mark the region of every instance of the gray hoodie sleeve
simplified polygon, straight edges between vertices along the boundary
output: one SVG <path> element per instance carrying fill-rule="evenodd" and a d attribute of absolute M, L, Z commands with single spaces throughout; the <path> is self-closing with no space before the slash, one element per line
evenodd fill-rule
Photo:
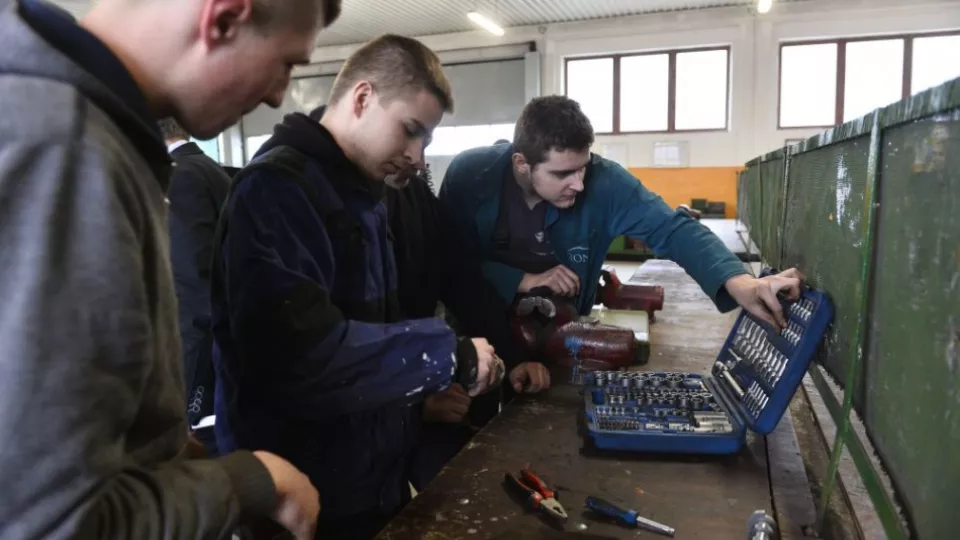
<path fill-rule="evenodd" d="M 103 135 L 97 143 L 15 136 L 0 136 L 0 452 L 0 539 L 171 539 L 228 538 L 241 515 L 265 515 L 276 506 L 274 487 L 267 470 L 251 453 L 242 452 L 217 460 L 183 460 L 186 426 L 175 309 L 165 235 L 163 194 L 158 183 L 120 137 Z"/>

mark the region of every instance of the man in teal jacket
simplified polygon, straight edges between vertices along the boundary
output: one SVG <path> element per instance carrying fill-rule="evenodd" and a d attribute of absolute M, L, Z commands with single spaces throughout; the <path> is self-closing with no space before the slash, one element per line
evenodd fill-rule
<path fill-rule="evenodd" d="M 448 208 L 461 239 L 505 301 L 540 287 L 549 287 L 555 294 L 574 297 L 579 313 L 588 314 L 594 304 L 598 280 L 608 248 L 615 236 L 628 235 L 645 241 L 655 253 L 678 263 L 693 277 L 721 311 L 730 311 L 739 305 L 777 327 L 786 324 L 776 293 L 788 289 L 790 297 L 798 297 L 801 276 L 794 268 L 760 280 L 749 275 L 744 266 L 711 231 L 682 212 L 671 210 L 660 197 L 646 189 L 634 176 L 618 164 L 590 153 L 594 138 L 592 126 L 576 102 L 563 96 L 536 97 L 524 109 L 516 127 L 514 143 L 474 149 L 460 154 L 450 164 L 440 190 L 440 199 Z"/>

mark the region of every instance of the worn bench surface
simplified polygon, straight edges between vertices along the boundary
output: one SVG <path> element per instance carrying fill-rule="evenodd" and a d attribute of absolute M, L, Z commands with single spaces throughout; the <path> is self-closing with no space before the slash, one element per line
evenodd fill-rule
<path fill-rule="evenodd" d="M 651 456 L 609 453 L 586 449 L 577 429 L 581 398 L 573 385 L 557 385 L 546 394 L 513 401 L 494 422 L 487 426 L 378 537 L 384 540 L 420 539 L 663 538 L 651 533 L 631 530 L 594 519 L 582 506 L 586 494 L 600 496 L 638 511 L 640 515 L 675 527 L 677 539 L 727 540 L 746 537 L 745 523 L 752 510 L 772 508 L 764 438 L 748 436 L 747 447 L 737 455 L 718 457 Z M 699 287 L 677 266 L 668 261 L 649 261 L 641 268 L 639 276 L 666 287 L 665 307 L 651 328 L 652 355 L 648 370 L 707 372 L 734 320 L 735 314 L 720 314 Z M 561 492 L 559 498 L 570 517 L 563 534 L 550 524 L 547 518 L 524 510 L 505 490 L 501 482 L 506 471 L 517 471 L 528 464 Z"/>

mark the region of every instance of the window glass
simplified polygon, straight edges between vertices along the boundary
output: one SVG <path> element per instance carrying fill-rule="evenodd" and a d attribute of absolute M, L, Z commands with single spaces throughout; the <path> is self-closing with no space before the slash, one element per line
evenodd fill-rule
<path fill-rule="evenodd" d="M 600 58 L 596 59 L 570 60 L 566 64 L 566 95 L 579 103 L 581 108 L 589 119 L 595 132 L 600 133 L 608 133 L 613 131 L 613 76 L 614 58 Z"/>
<path fill-rule="evenodd" d="M 780 128 L 828 126 L 836 123 L 837 67 L 838 44 L 834 43 L 824 44 L 790 45 L 781 48 L 780 98 Z"/>
<path fill-rule="evenodd" d="M 669 54 L 653 54 L 651 55 L 631 56 L 621 58 L 620 75 L 620 131 L 625 132 L 664 131 L 668 130 Z"/>
<path fill-rule="evenodd" d="M 956 78 L 960 76 L 960 35 L 947 36 L 923 37 L 914 38 L 911 77 L 911 93 L 914 94 Z"/>
<path fill-rule="evenodd" d="M 902 96 L 903 84 L 903 62 L 904 40 L 898 39 L 848 42 L 846 49 L 843 122 L 858 118 L 876 109 L 900 100 Z"/>
<path fill-rule="evenodd" d="M 725 129 L 727 125 L 728 55 L 728 50 L 713 50 L 709 51 L 681 52 L 676 54 L 676 107 L 675 130 L 688 130 Z"/>

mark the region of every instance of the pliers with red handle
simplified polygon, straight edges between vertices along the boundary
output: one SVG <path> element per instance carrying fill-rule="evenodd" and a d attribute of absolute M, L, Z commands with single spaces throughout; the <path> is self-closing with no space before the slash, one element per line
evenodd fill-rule
<path fill-rule="evenodd" d="M 558 502 L 555 491 L 551 489 L 534 473 L 528 469 L 523 469 L 518 477 L 511 473 L 505 473 L 504 479 L 507 486 L 518 494 L 526 497 L 525 501 L 532 509 L 543 512 L 552 518 L 565 522 L 568 517 L 562 505 Z"/>

